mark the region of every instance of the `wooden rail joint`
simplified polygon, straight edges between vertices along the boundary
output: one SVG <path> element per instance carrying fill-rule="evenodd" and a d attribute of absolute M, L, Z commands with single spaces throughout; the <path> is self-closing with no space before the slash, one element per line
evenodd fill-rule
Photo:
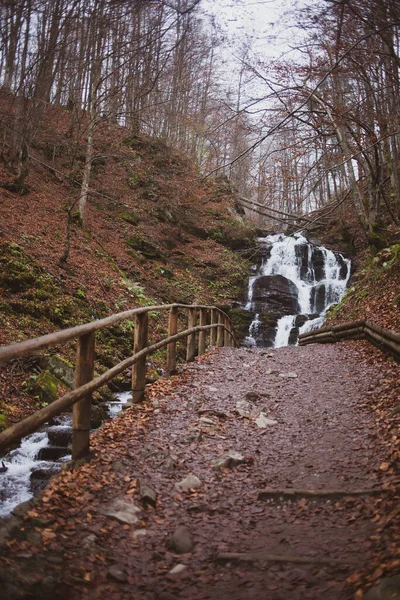
<path fill-rule="evenodd" d="M 132 402 L 139 402 L 144 399 L 146 380 L 146 361 L 148 355 L 162 348 L 167 347 L 167 361 L 166 370 L 167 376 L 176 372 L 176 343 L 186 338 L 186 361 L 194 360 L 196 354 L 203 355 L 207 346 L 206 337 L 209 333 L 209 346 L 239 346 L 234 330 L 228 316 L 220 309 L 214 306 L 171 304 L 165 305 L 143 307 L 122 312 L 103 319 L 8 346 L 0 346 L 0 363 L 35 353 L 43 349 L 61 345 L 73 339 L 77 339 L 77 346 L 74 390 L 0 433 L 0 452 L 17 442 L 23 437 L 36 431 L 39 427 L 50 419 L 73 407 L 73 427 L 72 458 L 77 459 L 88 454 L 90 438 L 90 419 L 92 394 L 128 368 L 132 366 Z M 135 317 L 133 354 L 94 379 L 95 333 L 99 330 Z M 169 310 L 167 337 L 148 346 L 148 321 L 150 312 Z M 178 332 L 179 310 L 188 311 L 188 328 Z"/>
<path fill-rule="evenodd" d="M 361 339 L 368 341 L 380 349 L 393 355 L 396 360 L 400 360 L 400 334 L 396 332 L 376 325 L 363 319 L 331 327 L 325 327 L 299 335 L 299 345 L 304 345 L 312 343 L 333 343 L 348 339 L 356 340 Z"/>

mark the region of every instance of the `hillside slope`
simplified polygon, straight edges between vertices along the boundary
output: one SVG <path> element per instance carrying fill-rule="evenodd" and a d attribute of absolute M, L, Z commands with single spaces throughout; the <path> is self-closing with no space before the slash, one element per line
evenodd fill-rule
<path fill-rule="evenodd" d="M 17 193 L 14 185 L 16 170 L 5 149 L 0 169 L 0 344 L 8 344 L 142 305 L 175 302 L 189 303 L 198 302 L 227 305 L 247 287 L 248 254 L 254 246 L 254 230 L 244 223 L 235 195 L 226 179 L 202 180 L 195 166 L 161 140 L 132 137 L 126 129 L 104 120 L 97 128 L 89 199 L 84 226 L 78 221 L 76 208 L 85 160 L 85 135 L 72 127 L 73 117 L 67 110 L 49 106 L 30 147 L 29 173 L 24 182 L 25 194 Z M 126 324 L 98 336 L 98 357 L 102 368 L 109 366 L 128 352 L 132 344 L 132 324 Z M 18 406 L 25 406 L 27 399 L 16 392 L 20 402 L 15 399 L 9 368 L 3 369 L 1 375 L 2 404 L 6 414 L 14 418 L 21 417 Z M 32 366 L 20 363 L 11 367 L 16 389 Z M 10 110 L 9 98 L 2 96 L 0 102 L 2 111 Z M 66 346 L 65 356 L 73 361 L 74 349 Z M 165 323 L 159 323 L 160 332 L 165 329 Z"/>

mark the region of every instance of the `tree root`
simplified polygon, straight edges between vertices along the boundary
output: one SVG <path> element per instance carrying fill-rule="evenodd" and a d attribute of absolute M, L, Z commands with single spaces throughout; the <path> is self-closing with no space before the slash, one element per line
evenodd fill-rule
<path fill-rule="evenodd" d="M 226 552 L 219 552 L 215 558 L 215 562 L 223 563 L 228 562 L 248 562 L 248 563 L 260 561 L 271 562 L 281 562 L 303 564 L 321 564 L 339 566 L 348 565 L 352 564 L 352 561 L 340 560 L 321 557 L 309 557 L 290 555 L 277 555 L 259 552 L 260 553 L 248 553 Z"/>
<path fill-rule="evenodd" d="M 399 488 L 391 488 L 385 489 L 381 488 L 346 490 L 324 489 L 317 490 L 301 489 L 282 489 L 264 488 L 258 492 L 258 500 L 276 499 L 280 498 L 285 499 L 308 498 L 334 499 L 342 497 L 367 496 L 377 496 L 395 491 L 395 492 L 399 491 Z"/>

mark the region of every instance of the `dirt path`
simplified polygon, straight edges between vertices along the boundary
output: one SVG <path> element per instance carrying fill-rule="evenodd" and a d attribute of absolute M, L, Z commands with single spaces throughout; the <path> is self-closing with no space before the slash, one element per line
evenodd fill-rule
<path fill-rule="evenodd" d="M 292 498 L 259 499 L 258 492 L 264 488 L 293 488 L 350 490 L 378 487 L 380 457 L 375 444 L 376 432 L 371 415 L 363 407 L 363 400 L 380 382 L 376 371 L 359 360 L 350 346 L 310 346 L 273 350 L 219 349 L 186 369 L 185 374 L 153 386 L 148 404 L 126 410 L 124 417 L 109 423 L 96 434 L 92 462 L 62 474 L 48 487 L 39 503 L 30 506 L 16 540 L 2 548 L 5 598 L 53 598 L 76 600 L 191 599 L 346 600 L 354 597 L 354 590 L 345 580 L 364 566 L 374 551 L 373 500 L 370 496 L 320 499 Z M 202 481 L 199 488 L 183 491 L 175 487 L 191 473 Z M 271 422 L 260 428 L 255 421 L 260 412 Z M 106 514 L 112 505 L 119 511 L 118 520 Z M 156 508 L 151 507 L 153 490 L 157 493 Z M 229 450 L 241 455 L 225 460 Z M 242 554 L 230 558 L 223 555 L 227 552 Z M 141 512 L 127 508 L 132 502 Z M 270 560 L 272 554 L 284 560 Z"/>

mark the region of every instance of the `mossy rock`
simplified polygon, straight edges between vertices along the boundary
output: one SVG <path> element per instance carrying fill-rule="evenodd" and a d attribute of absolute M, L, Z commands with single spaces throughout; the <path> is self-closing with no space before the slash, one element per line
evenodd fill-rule
<path fill-rule="evenodd" d="M 139 252 L 144 256 L 149 259 L 161 259 L 165 257 L 163 251 L 157 246 L 145 239 L 139 234 L 134 235 L 129 237 L 126 242 L 129 247 Z"/>
<path fill-rule="evenodd" d="M 61 381 L 64 385 L 70 389 L 73 389 L 74 385 L 75 370 L 74 365 L 60 356 L 56 355 L 44 355 L 40 361 L 40 367 L 50 372 L 50 374 L 54 376 L 56 380 Z"/>
<path fill-rule="evenodd" d="M 134 213 L 130 211 L 122 211 L 117 213 L 117 217 L 118 217 L 124 221 L 135 226 L 139 223 L 139 217 Z"/>
<path fill-rule="evenodd" d="M 9 425 L 7 419 L 4 414 L 0 413 L 0 432 L 6 429 Z"/>
<path fill-rule="evenodd" d="M 58 395 L 59 381 L 47 370 L 41 372 L 33 383 L 32 387 L 31 387 L 33 395 L 38 398 L 41 403 L 49 404 L 56 400 Z"/>
<path fill-rule="evenodd" d="M 228 315 L 232 323 L 237 334 L 240 339 L 244 339 L 248 334 L 249 328 L 254 318 L 254 314 L 249 311 L 239 307 L 223 307 L 224 312 Z"/>
<path fill-rule="evenodd" d="M 217 228 L 208 232 L 209 237 L 214 240 L 232 250 L 239 250 L 251 248 L 256 248 L 257 244 L 255 234 L 255 230 L 251 227 L 242 224 L 235 220 L 223 224 Z"/>
<path fill-rule="evenodd" d="M 91 407 L 91 414 L 90 425 L 92 429 L 96 429 L 100 427 L 105 419 L 109 417 L 109 411 L 106 403 L 102 402 L 97 403 L 93 403 Z"/>
<path fill-rule="evenodd" d="M 23 254 L 22 250 L 17 244 L 5 242 L 0 247 L 0 287 L 13 293 L 26 291 L 32 287 L 35 283 L 38 276 L 38 270 L 32 262 Z"/>

